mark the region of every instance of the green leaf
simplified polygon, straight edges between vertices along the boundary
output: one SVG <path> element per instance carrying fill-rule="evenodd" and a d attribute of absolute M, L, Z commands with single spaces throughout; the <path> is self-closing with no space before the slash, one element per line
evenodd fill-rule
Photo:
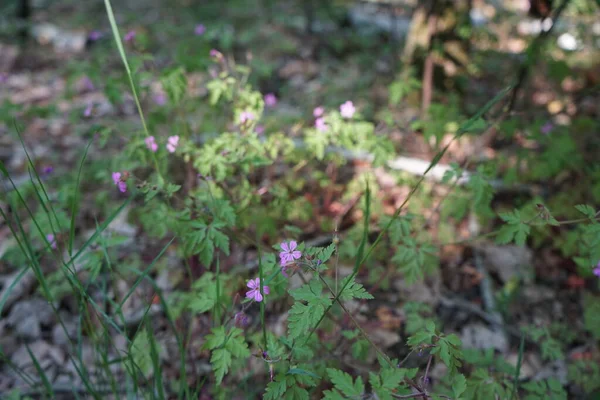
<path fill-rule="evenodd" d="M 466 379 L 463 374 L 458 374 L 453 378 L 452 389 L 455 399 L 459 399 L 465 391 L 467 387 Z"/>
<path fill-rule="evenodd" d="M 581 213 L 587 217 L 593 220 L 596 216 L 596 212 L 593 207 L 590 206 L 585 204 L 579 204 L 581 205 L 576 205 L 575 208 Z"/>
<path fill-rule="evenodd" d="M 215 298 L 210 298 L 207 294 L 203 293 L 200 296 L 192 300 L 189 305 L 190 310 L 195 313 L 204 313 L 214 308 L 215 302 Z"/>
<path fill-rule="evenodd" d="M 362 381 L 361 377 L 358 377 L 354 383 L 352 377 L 348 373 L 332 368 L 328 368 L 327 372 L 330 378 L 336 389 L 346 396 L 351 397 L 356 396 L 361 397 L 364 393 L 364 385 Z"/>
<path fill-rule="evenodd" d="M 265 400 L 280 400 L 285 393 L 287 389 L 286 379 L 281 380 L 270 381 L 267 385 L 264 397 L 262 398 Z"/>
<path fill-rule="evenodd" d="M 232 328 L 230 332 L 226 333 L 224 327 L 212 328 L 212 333 L 207 336 L 206 341 L 203 347 L 212 350 L 210 362 L 215 373 L 217 384 L 220 384 L 227 373 L 232 364 L 233 357 L 238 358 L 246 358 L 250 356 L 250 352 L 246 343 L 242 335 L 243 331 L 238 328 Z"/>
<path fill-rule="evenodd" d="M 187 86 L 187 81 L 183 67 L 178 67 L 178 68 L 168 71 L 161 76 L 161 81 L 163 88 L 167 94 L 171 102 L 175 105 L 179 104 L 183 98 L 186 92 Z"/>
<path fill-rule="evenodd" d="M 342 287 L 346 286 L 344 291 L 341 295 L 339 299 L 344 301 L 354 299 L 373 299 L 374 297 L 365 290 L 362 284 L 356 283 L 354 276 L 350 275 L 343 281 Z M 348 280 L 352 281 L 347 285 L 346 284 Z"/>
<path fill-rule="evenodd" d="M 496 237 L 496 242 L 499 244 L 506 244 L 513 241 L 518 245 L 523 247 L 530 232 L 530 226 L 522 221 L 520 213 L 517 209 L 511 213 L 500 213 L 499 217 L 507 223 L 503 226 L 501 228 Z"/>
<path fill-rule="evenodd" d="M 225 349 L 221 348 L 212 351 L 210 362 L 213 368 L 215 375 L 217 384 L 220 384 L 232 363 L 231 353 Z"/>
<path fill-rule="evenodd" d="M 149 377 L 152 373 L 152 361 L 150 353 L 148 350 L 150 346 L 150 343 L 147 332 L 145 329 L 139 332 L 136 336 L 130 348 L 130 352 L 132 356 L 134 364 L 141 370 L 145 377 Z"/>

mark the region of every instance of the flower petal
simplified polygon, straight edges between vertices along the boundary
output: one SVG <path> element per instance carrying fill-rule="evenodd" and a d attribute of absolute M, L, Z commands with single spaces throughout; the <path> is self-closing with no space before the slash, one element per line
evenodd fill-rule
<path fill-rule="evenodd" d="M 281 248 L 285 251 L 283 252 L 289 252 L 290 250 L 290 249 L 287 242 L 283 242 L 280 244 Z"/>
<path fill-rule="evenodd" d="M 301 256 L 301 252 L 297 250 L 295 251 L 291 254 L 291 257 L 294 259 L 299 259 Z"/>
<path fill-rule="evenodd" d="M 252 279 L 248 281 L 247 286 L 248 287 L 252 289 L 256 289 L 258 285 L 258 283 L 254 280 L 256 279 Z M 257 278 L 256 280 L 258 280 Z"/>
<path fill-rule="evenodd" d="M 290 241 L 289 244 L 290 252 L 296 249 L 297 247 L 297 242 L 295 241 Z"/>
<path fill-rule="evenodd" d="M 254 298 L 256 290 L 252 289 L 254 290 L 251 290 L 247 292 L 246 293 L 246 298 Z"/>
<path fill-rule="evenodd" d="M 270 294 L 270 291 L 269 286 L 263 286 L 263 292 L 266 296 L 266 294 Z"/>
<path fill-rule="evenodd" d="M 261 295 L 260 291 L 256 290 L 254 296 L 255 301 L 260 302 L 263 300 L 263 296 Z"/>

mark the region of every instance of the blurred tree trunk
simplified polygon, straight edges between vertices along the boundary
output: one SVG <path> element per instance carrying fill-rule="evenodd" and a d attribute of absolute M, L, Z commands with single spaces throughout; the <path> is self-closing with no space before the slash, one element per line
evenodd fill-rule
<path fill-rule="evenodd" d="M 443 67 L 446 76 L 467 68 L 470 61 L 469 56 L 469 40 L 461 38 L 459 30 L 466 25 L 470 24 L 469 15 L 471 4 L 471 0 L 429 0 L 420 2 L 413 15 L 409 32 L 407 36 L 401 59 L 405 67 L 413 65 L 423 65 L 422 100 L 422 114 L 426 113 L 432 98 L 434 71 L 436 65 Z"/>
<path fill-rule="evenodd" d="M 28 35 L 29 27 L 29 22 L 31 14 L 31 7 L 30 0 L 19 0 L 16 17 L 17 17 L 19 24 L 19 28 L 18 35 L 23 42 L 27 39 Z"/>

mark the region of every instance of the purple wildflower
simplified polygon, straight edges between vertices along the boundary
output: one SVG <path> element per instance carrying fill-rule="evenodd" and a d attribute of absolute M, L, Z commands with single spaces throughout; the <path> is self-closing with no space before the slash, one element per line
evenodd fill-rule
<path fill-rule="evenodd" d="M 264 96 L 264 101 L 266 106 L 269 107 L 275 107 L 277 103 L 277 98 L 274 93 L 269 93 Z"/>
<path fill-rule="evenodd" d="M 593 270 L 593 274 L 599 277 L 600 277 L 600 260 L 597 265 Z"/>
<path fill-rule="evenodd" d="M 260 279 L 258 278 L 248 280 L 247 287 L 252 289 L 246 293 L 246 298 L 251 298 L 260 303 L 263 299 L 260 289 Z M 270 293 L 270 290 L 268 286 L 263 286 L 262 288 L 265 295 Z"/>
<path fill-rule="evenodd" d="M 223 57 L 222 53 L 215 49 L 211 49 L 209 55 L 210 53 L 210 57 L 217 59 L 222 59 Z"/>
<path fill-rule="evenodd" d="M 240 114 L 240 123 L 243 124 L 247 122 L 255 119 L 255 115 L 251 112 L 249 111 L 245 111 Z"/>
<path fill-rule="evenodd" d="M 85 76 L 80 79 L 80 85 L 83 86 L 84 89 L 88 91 L 93 91 L 95 88 L 92 82 L 89 77 Z"/>
<path fill-rule="evenodd" d="M 93 107 L 93 103 L 89 103 L 86 107 L 83 114 L 86 117 L 90 117 L 92 114 Z"/>
<path fill-rule="evenodd" d="M 158 146 L 155 140 L 154 136 L 149 136 L 144 140 L 147 147 L 150 151 L 155 152 L 157 151 L 158 147 Z"/>
<path fill-rule="evenodd" d="M 114 184 L 118 187 L 119 191 L 123 193 L 127 191 L 127 186 L 126 182 L 121 179 L 123 175 L 119 172 L 112 172 L 112 177 Z"/>
<path fill-rule="evenodd" d="M 166 98 L 165 94 L 161 93 L 159 93 L 153 96 L 153 100 L 157 105 L 162 106 L 166 104 Z"/>
<path fill-rule="evenodd" d="M 43 175 L 48 175 L 52 173 L 54 169 L 53 166 L 48 165 L 43 167 L 42 172 Z"/>
<path fill-rule="evenodd" d="M 347 101 L 340 106 L 340 110 L 341 116 L 348 119 L 352 118 L 355 113 L 356 110 L 352 102 L 353 101 Z"/>
<path fill-rule="evenodd" d="M 324 117 L 320 117 L 315 120 L 315 126 L 318 131 L 323 132 L 327 131 L 327 126 Z"/>
<path fill-rule="evenodd" d="M 175 152 L 178 145 L 179 140 L 179 136 L 175 135 L 177 136 L 171 136 L 168 138 L 168 142 L 166 146 L 167 150 L 171 153 L 173 153 Z"/>
<path fill-rule="evenodd" d="M 316 118 L 321 117 L 324 113 L 324 108 L 321 106 L 317 106 L 313 111 L 313 116 Z"/>
<path fill-rule="evenodd" d="M 194 34 L 198 36 L 200 36 L 204 34 L 206 30 L 205 26 L 202 24 L 197 24 L 194 30 Z"/>
<path fill-rule="evenodd" d="M 302 254 L 299 250 L 296 250 L 297 246 L 297 242 L 292 240 L 288 243 L 283 241 L 280 246 L 283 251 L 279 253 L 280 259 L 280 265 L 285 266 L 288 262 L 292 262 L 296 259 L 299 259 Z"/>
<path fill-rule="evenodd" d="M 136 34 L 135 30 L 130 30 L 129 33 L 128 31 L 124 37 L 124 41 L 127 42 L 131 42 L 135 39 L 136 35 Z"/>
<path fill-rule="evenodd" d="M 46 235 L 46 239 L 50 244 L 50 246 L 52 249 L 56 249 L 57 247 L 56 240 L 54 234 L 48 234 Z"/>

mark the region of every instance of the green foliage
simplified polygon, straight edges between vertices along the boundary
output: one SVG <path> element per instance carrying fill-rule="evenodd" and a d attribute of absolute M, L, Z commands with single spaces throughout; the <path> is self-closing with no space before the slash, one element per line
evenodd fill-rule
<path fill-rule="evenodd" d="M 568 379 L 583 389 L 586 394 L 589 394 L 600 389 L 600 364 L 595 360 L 578 360 L 568 366 Z"/>
<path fill-rule="evenodd" d="M 355 282 L 354 277 L 350 275 L 342 281 L 341 286 L 346 288 L 340 296 L 339 299 L 343 301 L 354 299 L 373 299 L 374 297 L 366 291 L 362 284 Z"/>
<path fill-rule="evenodd" d="M 506 224 L 502 226 L 496 237 L 496 242 L 499 244 L 507 244 L 513 242 L 520 246 L 524 246 L 528 235 L 530 234 L 530 227 L 523 218 L 519 210 L 514 209 L 513 212 L 501 213 L 500 217 Z"/>
<path fill-rule="evenodd" d="M 359 377 L 354 381 L 348 373 L 332 368 L 328 368 L 327 372 L 334 386 L 333 390 L 324 391 L 324 399 L 331 400 L 340 400 L 349 397 L 362 397 L 364 393 L 365 387 L 361 377 Z"/>
<path fill-rule="evenodd" d="M 297 289 L 290 291 L 291 296 L 296 300 L 293 305 L 289 313 L 288 322 L 288 334 L 291 339 L 296 339 L 306 335 L 321 318 L 324 314 L 326 308 L 332 304 L 331 299 L 322 294 L 323 287 L 321 282 L 317 279 L 312 279 L 310 282 Z"/>
<path fill-rule="evenodd" d="M 522 385 L 522 388 L 526 391 L 525 400 L 540 400 L 545 399 L 558 400 L 567 399 L 567 394 L 560 383 L 560 382 L 555 379 L 547 379 L 549 380 L 535 381 L 528 382 Z"/>
<path fill-rule="evenodd" d="M 431 306 L 427 304 L 415 302 L 406 302 L 403 307 L 406 315 L 405 332 L 410 335 L 414 334 L 419 331 L 425 328 L 426 324 L 429 322 L 436 322 L 432 320 L 433 310 Z"/>
<path fill-rule="evenodd" d="M 407 379 L 413 379 L 416 375 L 419 369 L 415 368 L 411 369 L 403 368 L 382 368 L 377 375 L 371 371 L 369 374 L 369 382 L 374 393 L 382 400 L 389 400 L 393 399 L 392 394 L 409 394 L 408 386 L 404 381 Z"/>
<path fill-rule="evenodd" d="M 184 97 L 186 93 L 187 87 L 187 81 L 185 71 L 182 67 L 179 67 L 174 69 L 165 71 L 161 77 L 161 81 L 163 88 L 167 94 L 169 99 L 172 104 L 177 105 L 181 102 Z"/>
<path fill-rule="evenodd" d="M 150 339 L 147 330 L 142 329 L 135 337 L 134 341 L 133 341 L 129 350 L 130 355 L 134 364 L 134 368 L 139 370 L 146 378 L 153 374 L 153 365 L 151 355 L 148 349 L 150 348 Z"/>
<path fill-rule="evenodd" d="M 220 384 L 232 365 L 234 359 L 244 359 L 250 357 L 250 352 L 247 344 L 243 336 L 243 331 L 238 328 L 231 328 L 228 332 L 224 326 L 212 328 L 212 333 L 206 337 L 206 342 L 202 348 L 211 350 L 211 355 L 210 362 L 215 373 L 217 384 Z"/>
<path fill-rule="evenodd" d="M 460 348 L 461 342 L 459 338 L 454 334 L 446 335 L 437 331 L 435 325 L 432 321 L 428 321 L 425 326 L 425 329 L 418 332 L 408 338 L 407 343 L 413 351 L 418 350 L 420 351 L 425 348 L 431 348 L 430 353 L 440 359 L 448 368 L 450 375 L 455 374 L 457 370 L 462 364 L 462 352 Z"/>
<path fill-rule="evenodd" d="M 547 328 L 543 327 L 528 326 L 528 327 L 523 328 L 523 331 L 531 336 L 533 340 L 539 343 L 542 351 L 542 358 L 548 360 L 552 360 L 552 361 L 565 358 L 562 350 L 562 346 L 560 342 L 551 336 L 549 331 Z"/>
<path fill-rule="evenodd" d="M 589 294 L 585 294 L 583 299 L 584 313 L 584 321 L 585 327 L 592 335 L 596 339 L 600 339 L 600 297 Z"/>
<path fill-rule="evenodd" d="M 312 373 L 294 373 L 294 369 L 290 369 L 286 374 L 278 374 L 273 381 L 268 384 L 263 398 L 267 400 L 277 400 L 281 399 L 290 400 L 306 400 L 310 399 L 310 395 L 306 387 L 312 387 L 317 385 Z"/>
<path fill-rule="evenodd" d="M 476 369 L 469 377 L 467 384 L 467 388 L 462 398 L 477 400 L 482 400 L 494 398 L 499 398 L 504 399 L 509 398 L 511 381 L 507 379 L 493 377 L 484 369 Z"/>

